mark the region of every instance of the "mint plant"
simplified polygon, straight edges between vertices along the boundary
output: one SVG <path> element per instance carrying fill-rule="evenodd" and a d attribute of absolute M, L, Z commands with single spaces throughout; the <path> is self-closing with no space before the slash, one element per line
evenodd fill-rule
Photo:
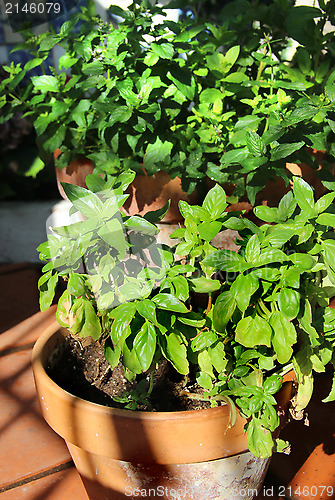
<path fill-rule="evenodd" d="M 155 243 L 156 225 L 168 207 L 144 216 L 127 216 L 119 210 L 126 196 L 123 192 L 134 177 L 134 172 L 126 171 L 117 177 L 108 175 L 105 180 L 95 173 L 87 177 L 88 190 L 67 184 L 62 184 L 74 208 L 85 214 L 85 220 L 68 226 L 53 228 L 49 241 L 39 245 L 40 258 L 46 262 L 39 283 L 42 310 L 52 303 L 57 280 L 64 279 L 67 286 L 58 303 L 57 318 L 61 326 L 68 328 L 72 334 L 92 338 L 97 342 L 103 341 L 105 357 L 113 370 L 120 362 L 129 381 L 142 380 L 139 390 L 129 390 L 117 400 L 131 410 L 150 398 L 152 377 L 155 367 L 165 360 L 179 373 L 186 377 L 185 393 L 188 397 L 209 400 L 212 406 L 223 403 L 231 405 L 232 421 L 238 410 L 247 420 L 246 427 L 249 448 L 256 456 L 269 457 L 274 450 L 283 451 L 289 444 L 272 436 L 279 425 L 275 396 L 282 384 L 283 375 L 293 368 L 299 381 L 294 410 L 301 413 L 312 395 L 314 373 L 323 372 L 328 364 L 334 364 L 335 328 L 335 310 L 329 307 L 329 298 L 335 295 L 335 251 L 333 203 L 335 192 L 331 192 L 316 201 L 311 187 L 300 178 L 294 178 L 293 191 L 284 196 L 277 208 L 262 206 L 256 208 L 255 213 L 264 224 L 259 227 L 238 213 L 225 211 L 228 206 L 223 188 L 216 184 L 208 193 L 200 207 L 180 201 L 180 209 L 185 219 L 185 226 L 176 230 L 171 237 L 180 239 L 172 248 Z M 239 252 L 215 248 L 211 240 L 219 232 L 228 228 L 239 231 Z M 194 394 L 186 383 L 189 376 L 194 376 L 203 394 Z M 335 378 L 333 387 L 325 402 L 335 400 Z M 151 381 L 147 390 L 143 385 L 143 376 Z M 199 305 L 198 296 L 205 297 L 204 304 Z"/>
<path fill-rule="evenodd" d="M 333 47 L 331 37 L 323 34 L 324 23 L 334 18 L 329 6 L 303 11 L 313 25 L 315 44 L 307 43 L 298 29 L 294 32 L 294 21 L 302 11 L 286 5 L 288 24 L 280 37 L 272 19 L 274 9 L 254 5 L 247 15 L 233 22 L 224 10 L 227 23 L 209 22 L 200 18 L 187 18 L 181 22 L 157 21 L 156 14 L 164 16 L 164 11 L 146 0 L 135 0 L 126 11 L 112 5 L 109 10 L 121 20 L 117 28 L 95 16 L 93 1 L 62 25 L 59 33 L 49 32 L 37 36 L 28 30 L 23 33 L 25 41 L 16 48 L 29 50 L 32 57 L 24 66 L 12 64 L 5 67 L 8 77 L 0 85 L 1 123 L 19 111 L 32 121 L 36 130 L 42 159 L 47 162 L 56 148 L 62 151 L 56 162 L 61 169 L 80 156 L 88 157 L 96 165 L 96 171 L 115 175 L 129 168 L 140 173 L 143 164 L 149 176 L 163 169 L 172 177 L 181 176 L 183 189 L 189 193 L 208 178 L 222 184 L 227 182 L 235 186 L 234 196 L 239 198 L 246 194 L 251 203 L 255 204 L 256 195 L 269 180 L 280 177 L 289 180 L 285 162 L 305 161 L 317 169 L 314 158 L 305 147 L 323 150 L 334 157 L 334 73 L 330 64 Z M 59 68 L 44 68 L 50 51 L 58 45 L 66 51 L 59 61 Z M 294 60 L 288 62 L 284 56 L 290 34 L 301 44 Z M 319 173 L 328 188 L 334 188 L 334 178 L 326 168 Z M 39 67 L 41 75 L 33 74 Z M 322 19 L 317 23 L 313 20 L 318 17 Z"/>

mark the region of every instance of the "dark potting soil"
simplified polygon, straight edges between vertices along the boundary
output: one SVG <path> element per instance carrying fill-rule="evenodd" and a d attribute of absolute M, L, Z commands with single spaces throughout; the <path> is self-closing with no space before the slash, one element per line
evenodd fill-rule
<path fill-rule="evenodd" d="M 105 358 L 103 345 L 98 342 L 91 343 L 86 339 L 79 339 L 67 336 L 59 351 L 46 368 L 48 375 L 61 387 L 68 392 L 83 399 L 110 407 L 119 408 L 124 408 L 124 404 L 114 401 L 113 397 L 121 397 L 125 392 L 136 388 L 136 384 L 130 382 L 125 378 L 123 368 L 120 363 L 113 371 Z M 148 404 L 139 404 L 136 410 L 147 411 L 177 411 L 201 409 L 211 407 L 209 402 L 191 398 L 196 395 L 203 395 L 203 391 L 193 378 L 187 380 L 185 386 L 185 380 L 183 376 L 177 373 L 169 363 L 164 362 L 154 371 L 153 380 L 153 388 Z M 149 380 L 145 381 L 149 388 Z"/>

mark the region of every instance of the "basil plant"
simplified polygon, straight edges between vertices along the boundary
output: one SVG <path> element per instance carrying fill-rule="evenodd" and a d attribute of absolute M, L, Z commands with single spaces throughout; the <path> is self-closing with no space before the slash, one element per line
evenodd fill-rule
<path fill-rule="evenodd" d="M 289 444 L 272 436 L 279 425 L 275 395 L 281 387 L 284 374 L 293 368 L 299 381 L 294 410 L 301 413 L 313 393 L 313 373 L 323 372 L 328 364 L 334 363 L 335 329 L 335 310 L 329 307 L 329 300 L 335 293 L 335 216 L 333 202 L 335 192 L 330 192 L 315 202 L 312 188 L 300 178 L 294 178 L 293 189 L 284 196 L 277 209 L 259 205 L 254 211 L 260 222 L 258 226 L 238 212 L 227 212 L 226 194 L 221 186 L 215 185 L 207 194 L 201 207 L 181 201 L 179 206 L 186 223 L 171 235 L 178 242 L 172 247 L 157 243 L 157 224 L 169 206 L 142 216 L 127 216 L 120 209 L 127 196 L 122 193 L 133 179 L 135 173 L 126 171 L 117 177 L 92 174 L 87 177 L 87 189 L 65 184 L 64 189 L 73 206 L 70 212 L 80 211 L 86 219 L 67 226 L 53 228 L 49 240 L 38 247 L 41 259 L 46 262 L 39 283 L 41 309 L 45 310 L 52 302 L 58 280 L 65 280 L 66 288 L 58 302 L 57 318 L 61 326 L 68 328 L 72 334 L 91 338 L 97 342 L 103 341 L 105 357 L 113 370 L 121 362 L 128 380 L 150 378 L 156 366 L 167 360 L 176 372 L 187 377 L 192 375 L 202 389 L 202 394 L 191 395 L 210 401 L 212 406 L 223 403 L 231 405 L 234 416 L 237 409 L 245 419 L 249 448 L 256 456 L 269 457 L 274 450 L 283 451 Z M 212 243 L 213 238 L 224 229 L 238 230 L 238 251 L 218 249 Z M 126 408 L 136 409 L 136 402 L 127 394 L 124 399 Z M 335 383 L 326 401 L 335 400 Z M 206 299 L 199 305 L 199 296 Z"/>

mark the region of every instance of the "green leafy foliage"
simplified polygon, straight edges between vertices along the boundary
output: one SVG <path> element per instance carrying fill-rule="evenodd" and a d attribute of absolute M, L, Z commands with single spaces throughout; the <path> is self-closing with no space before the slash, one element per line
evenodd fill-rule
<path fill-rule="evenodd" d="M 189 193 L 204 183 L 207 177 L 219 183 L 229 183 L 235 187 L 234 196 L 239 199 L 244 194 L 254 206 L 257 194 L 271 179 L 283 178 L 287 184 L 291 174 L 286 168 L 286 162 L 307 163 L 325 183 L 334 183 L 334 177 L 325 162 L 320 172 L 312 151 L 319 148 L 334 157 L 334 47 L 330 36 L 323 33 L 323 26 L 327 19 L 332 21 L 331 10 L 321 5 L 319 9 L 296 7 L 286 0 L 281 5 L 279 17 L 276 4 L 254 6 L 250 0 L 238 0 L 227 4 L 214 22 L 197 18 L 187 18 L 176 23 L 166 20 L 162 8 L 145 1 L 132 3 L 127 10 L 112 5 L 109 10 L 120 19 L 117 31 L 111 23 L 106 23 L 95 13 L 93 4 L 74 15 L 60 27 L 59 33 L 50 32 L 37 35 L 28 30 L 23 33 L 24 41 L 16 48 L 29 50 L 32 58 L 23 66 L 14 63 L 5 67 L 6 77 L 0 84 L 1 124 L 16 113 L 24 113 L 36 129 L 41 157 L 46 164 L 57 147 L 61 150 L 56 163 L 61 169 L 80 156 L 91 158 L 98 172 L 117 174 L 129 168 L 138 172 L 143 164 L 150 176 L 163 169 L 173 178 L 178 175 L 182 180 L 183 189 Z M 65 52 L 59 59 L 59 68 L 46 68 L 48 56 L 57 46 Z M 276 214 L 265 206 L 259 208 L 268 223 L 273 215 L 276 222 L 283 219 L 282 206 Z M 216 225 L 204 225 L 201 230 L 209 242 L 216 229 Z M 226 201 L 220 196 L 211 208 L 219 211 Z M 305 20 L 309 36 L 298 25 L 299 15 Z M 290 45 L 292 37 L 300 45 L 294 54 Z M 42 75 L 34 74 L 41 68 Z"/>

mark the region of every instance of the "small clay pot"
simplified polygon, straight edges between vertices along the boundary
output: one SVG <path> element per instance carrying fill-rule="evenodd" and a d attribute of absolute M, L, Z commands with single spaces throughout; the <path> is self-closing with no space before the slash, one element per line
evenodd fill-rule
<path fill-rule="evenodd" d="M 260 488 L 270 460 L 257 458 L 248 451 L 244 426 L 246 422 L 238 413 L 235 425 L 232 425 L 233 413 L 228 405 L 209 409 L 177 412 L 147 412 L 115 409 L 92 403 L 72 395 L 61 388 L 47 375 L 45 368 L 55 357 L 68 333 L 55 322 L 40 337 L 33 350 L 33 371 L 42 414 L 50 426 L 65 440 L 91 500 L 123 500 L 140 496 L 139 491 L 143 490 L 142 496 L 153 496 L 153 491 L 162 492 L 165 500 L 175 499 L 178 490 L 181 497 L 197 500 L 211 499 L 226 500 L 246 498 L 241 490 L 248 488 L 256 493 Z M 280 407 L 286 409 L 291 393 L 292 382 L 288 382 L 281 391 Z"/>

